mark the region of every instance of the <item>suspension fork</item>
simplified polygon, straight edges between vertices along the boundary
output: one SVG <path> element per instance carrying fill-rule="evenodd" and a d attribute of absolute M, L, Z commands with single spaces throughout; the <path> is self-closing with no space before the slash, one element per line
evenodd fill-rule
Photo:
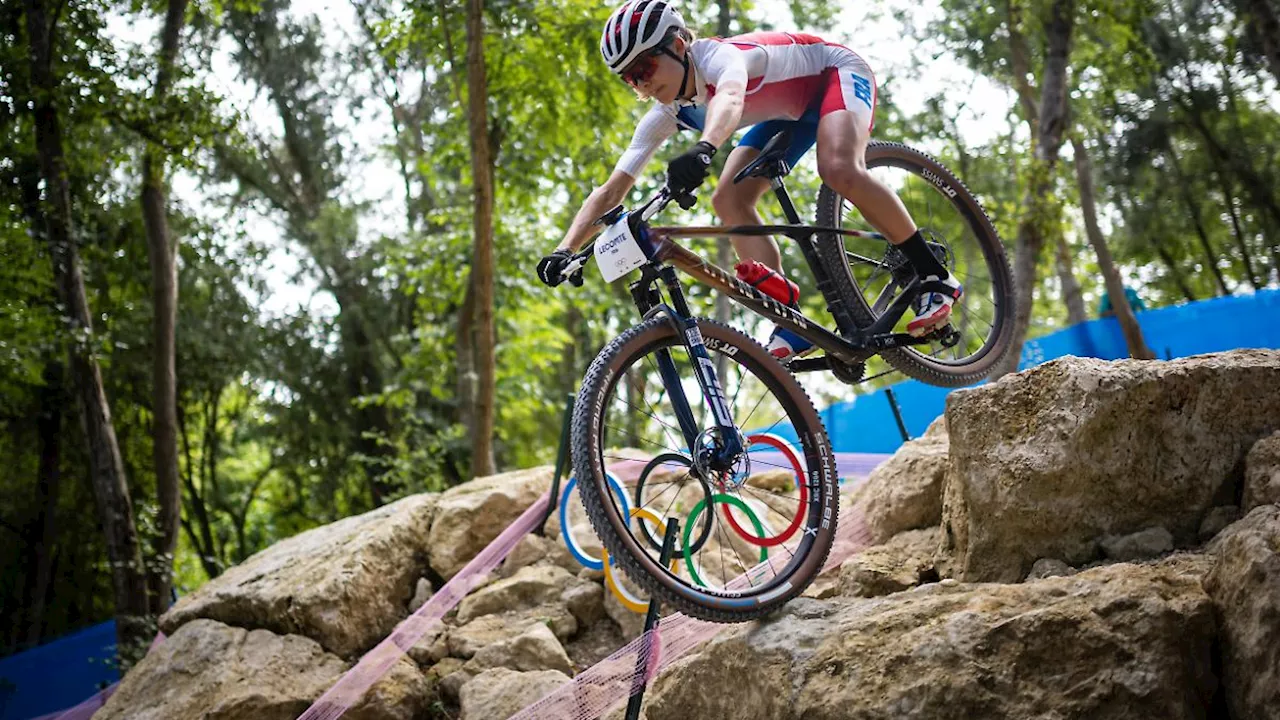
<path fill-rule="evenodd" d="M 697 380 L 703 395 L 711 409 L 721 438 L 709 460 L 714 468 L 727 468 L 744 450 L 740 436 L 725 399 L 722 387 L 700 331 L 690 311 L 673 267 L 665 266 L 658 270 L 646 265 L 641 279 L 631 286 L 631 292 L 638 308 L 647 318 L 657 312 L 665 313 L 682 332 L 682 340 L 689 353 Z M 662 349 L 656 352 L 660 375 L 676 413 L 677 419 L 691 455 L 695 452 L 702 431 L 695 418 L 669 350 Z M 658 291 L 654 284 L 660 278 L 666 286 L 671 300 L 671 306 L 661 304 Z"/>

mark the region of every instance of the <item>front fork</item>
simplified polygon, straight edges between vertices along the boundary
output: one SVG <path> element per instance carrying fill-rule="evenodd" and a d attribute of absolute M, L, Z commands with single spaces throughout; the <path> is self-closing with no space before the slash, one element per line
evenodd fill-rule
<path fill-rule="evenodd" d="M 664 386 L 675 410 L 678 422 L 691 456 L 699 464 L 706 463 L 712 470 L 725 471 L 731 468 L 744 451 L 742 440 L 724 396 L 723 390 L 701 333 L 685 299 L 674 268 L 666 265 L 656 270 L 650 265 L 644 267 L 641 278 L 630 286 L 635 305 L 646 318 L 660 312 L 665 313 L 682 332 L 682 340 L 689 353 L 701 391 L 712 411 L 719 437 L 708 437 L 714 443 L 704 447 L 701 441 L 706 433 L 699 427 L 689 403 L 680 377 L 669 351 L 665 349 L 657 351 L 657 362 Z M 660 278 L 666 286 L 672 302 L 669 306 L 661 303 L 661 297 L 655 283 Z"/>

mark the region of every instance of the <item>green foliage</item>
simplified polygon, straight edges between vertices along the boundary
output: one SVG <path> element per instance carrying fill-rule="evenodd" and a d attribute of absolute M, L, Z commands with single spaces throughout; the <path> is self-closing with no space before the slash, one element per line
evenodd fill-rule
<path fill-rule="evenodd" d="M 459 396 L 459 324 L 470 270 L 472 197 L 463 3 L 354 2 L 331 8 L 336 20 L 289 0 L 193 3 L 172 91 L 163 103 L 152 102 L 156 38 L 119 36 L 111 28 L 156 21 L 161 3 L 66 3 L 60 23 L 59 106 L 70 149 L 68 175 L 95 329 L 90 341 L 100 360 L 143 533 L 155 524 L 151 437 L 151 290 L 138 194 L 143 150 L 163 151 L 172 174 L 170 216 L 179 251 L 178 367 L 184 524 L 175 567 L 182 592 L 279 539 L 408 493 L 442 490 L 470 476 L 470 449 Z M 1070 75 L 1071 127 L 1093 155 L 1104 228 L 1123 272 L 1152 307 L 1222 292 L 1214 267 L 1234 293 L 1280 281 L 1280 209 L 1275 84 L 1233 2 L 1080 1 Z M 564 400 L 599 347 L 637 319 L 624 283 L 545 289 L 532 275 L 535 261 L 558 241 L 588 192 L 606 178 L 646 106 L 598 60 L 599 30 L 612 6 L 587 0 L 496 0 L 485 5 L 488 115 L 496 180 L 497 456 L 503 470 L 554 461 Z M 21 2 L 0 0 L 0 458 L 0 490 L 8 501 L 0 511 L 0 610 L 15 618 L 31 610 L 27 590 L 43 513 L 37 490 L 42 439 L 35 418 L 51 407 L 60 407 L 61 475 L 54 544 L 60 567 L 42 623 L 46 636 L 110 615 L 108 573 L 88 482 L 78 405 L 51 383 L 67 349 L 44 238 Z M 1049 0 L 986 5 L 943 0 L 938 21 L 904 40 L 1010 90 L 1008 107 L 979 108 L 964 86 L 939 88 L 921 109 L 899 107 L 896 91 L 929 79 L 931 63 L 882 74 L 876 136 L 922 147 L 955 171 L 977 195 L 1011 248 L 1032 185 L 1046 181 L 1054 192 L 1035 212 L 1046 235 L 1065 237 L 1087 298 L 1097 298 L 1100 284 L 1083 240 L 1068 153 L 1053 172 L 1033 161 L 1027 117 L 1016 96 L 1024 79 L 1037 99 Z M 682 7 L 700 36 L 768 29 L 830 29 L 841 6 L 809 0 L 787 2 L 793 19 L 768 15 L 778 4 L 695 0 Z M 1044 253 L 1032 332 L 1057 330 L 1066 321 L 1052 253 Z M 811 160 L 795 170 L 787 184 L 806 215 L 819 184 Z M 643 174 L 629 202 L 657 190 L 663 161 L 691 139 L 678 135 Z M 670 222 L 710 223 L 712 181 L 694 212 L 669 211 Z M 810 277 L 796 271 L 806 312 L 823 318 L 826 308 Z M 975 142 L 961 128 L 977 113 L 1000 128 Z M 817 383 L 814 391 L 824 404 L 849 398 L 844 385 Z M 713 314 L 714 297 L 692 286 L 689 299 L 699 314 Z M 768 329 L 737 309 L 732 320 L 763 338 Z M 782 242 L 785 268 L 805 264 L 793 243 Z M 1019 37 L 1026 47 L 1027 76 L 1015 73 Z M 694 250 L 713 257 L 714 242 L 694 242 Z M 764 200 L 763 215 L 781 219 L 772 199 Z"/>

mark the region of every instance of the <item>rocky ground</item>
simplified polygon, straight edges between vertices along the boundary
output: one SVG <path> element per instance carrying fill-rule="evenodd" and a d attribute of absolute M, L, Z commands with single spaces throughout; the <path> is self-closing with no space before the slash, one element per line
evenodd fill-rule
<path fill-rule="evenodd" d="M 727 630 L 656 679 L 646 699 L 646 718 L 1231 718 L 1237 720 L 1280 718 L 1280 414 L 1280 352 L 1249 350 L 1164 362 L 1063 359 L 950 397 L 945 418 L 903 448 L 845 500 L 863 513 L 876 541 L 774 617 Z M 130 672 L 98 718 L 260 720 L 292 719 L 550 487 L 551 471 L 544 468 L 486 478 L 437 495 L 419 496 L 291 538 L 252 557 L 178 603 L 161 621 L 168 638 Z M 506 718 L 638 634 L 643 619 L 623 609 L 602 587 L 600 574 L 580 567 L 562 546 L 554 515 L 545 538 L 531 536 L 379 682 L 345 718 Z"/>

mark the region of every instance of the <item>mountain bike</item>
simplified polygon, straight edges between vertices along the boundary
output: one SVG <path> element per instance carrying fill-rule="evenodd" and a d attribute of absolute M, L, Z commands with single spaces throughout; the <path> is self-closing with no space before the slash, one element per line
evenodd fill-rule
<path fill-rule="evenodd" d="M 789 135 L 776 135 L 734 179 L 767 178 L 789 224 L 712 227 L 651 226 L 649 220 L 673 202 L 688 210 L 696 198 L 663 188 L 634 212 L 618 206 L 597 221 L 605 230 L 567 265 L 562 275 L 580 284 L 585 264 L 593 257 L 608 283 L 640 270 L 629 291 L 642 320 L 606 345 L 587 370 L 571 420 L 572 455 L 582 503 L 611 560 L 652 597 L 691 616 L 718 622 L 740 622 L 766 615 L 800 594 L 819 573 L 831 548 L 839 513 L 838 480 L 826 429 L 796 373 L 827 371 L 848 384 L 862 380 L 866 361 L 876 355 L 911 377 L 943 387 L 974 384 L 989 374 L 1010 347 L 1013 311 L 1012 279 L 1003 246 L 980 204 L 956 176 L 931 157 L 901 144 L 872 142 L 866 152 L 867 167 L 898 192 L 936 255 L 965 286 L 965 295 L 953 308 L 949 324 L 918 338 L 899 330 L 921 283 L 905 257 L 878 232 L 852 228 L 850 205 L 825 185 L 819 190 L 816 225 L 803 224 L 782 180 L 791 171 L 784 159 Z M 767 295 L 673 241 L 677 238 L 721 235 L 781 235 L 798 243 L 835 328 Z M 692 314 L 676 270 L 725 295 L 767 321 L 789 329 L 815 344 L 822 354 L 781 363 L 744 331 Z M 678 543 L 671 561 L 661 562 L 663 537 L 654 518 L 678 520 Z M 623 477 L 630 503 L 619 501 L 610 476 Z"/>

